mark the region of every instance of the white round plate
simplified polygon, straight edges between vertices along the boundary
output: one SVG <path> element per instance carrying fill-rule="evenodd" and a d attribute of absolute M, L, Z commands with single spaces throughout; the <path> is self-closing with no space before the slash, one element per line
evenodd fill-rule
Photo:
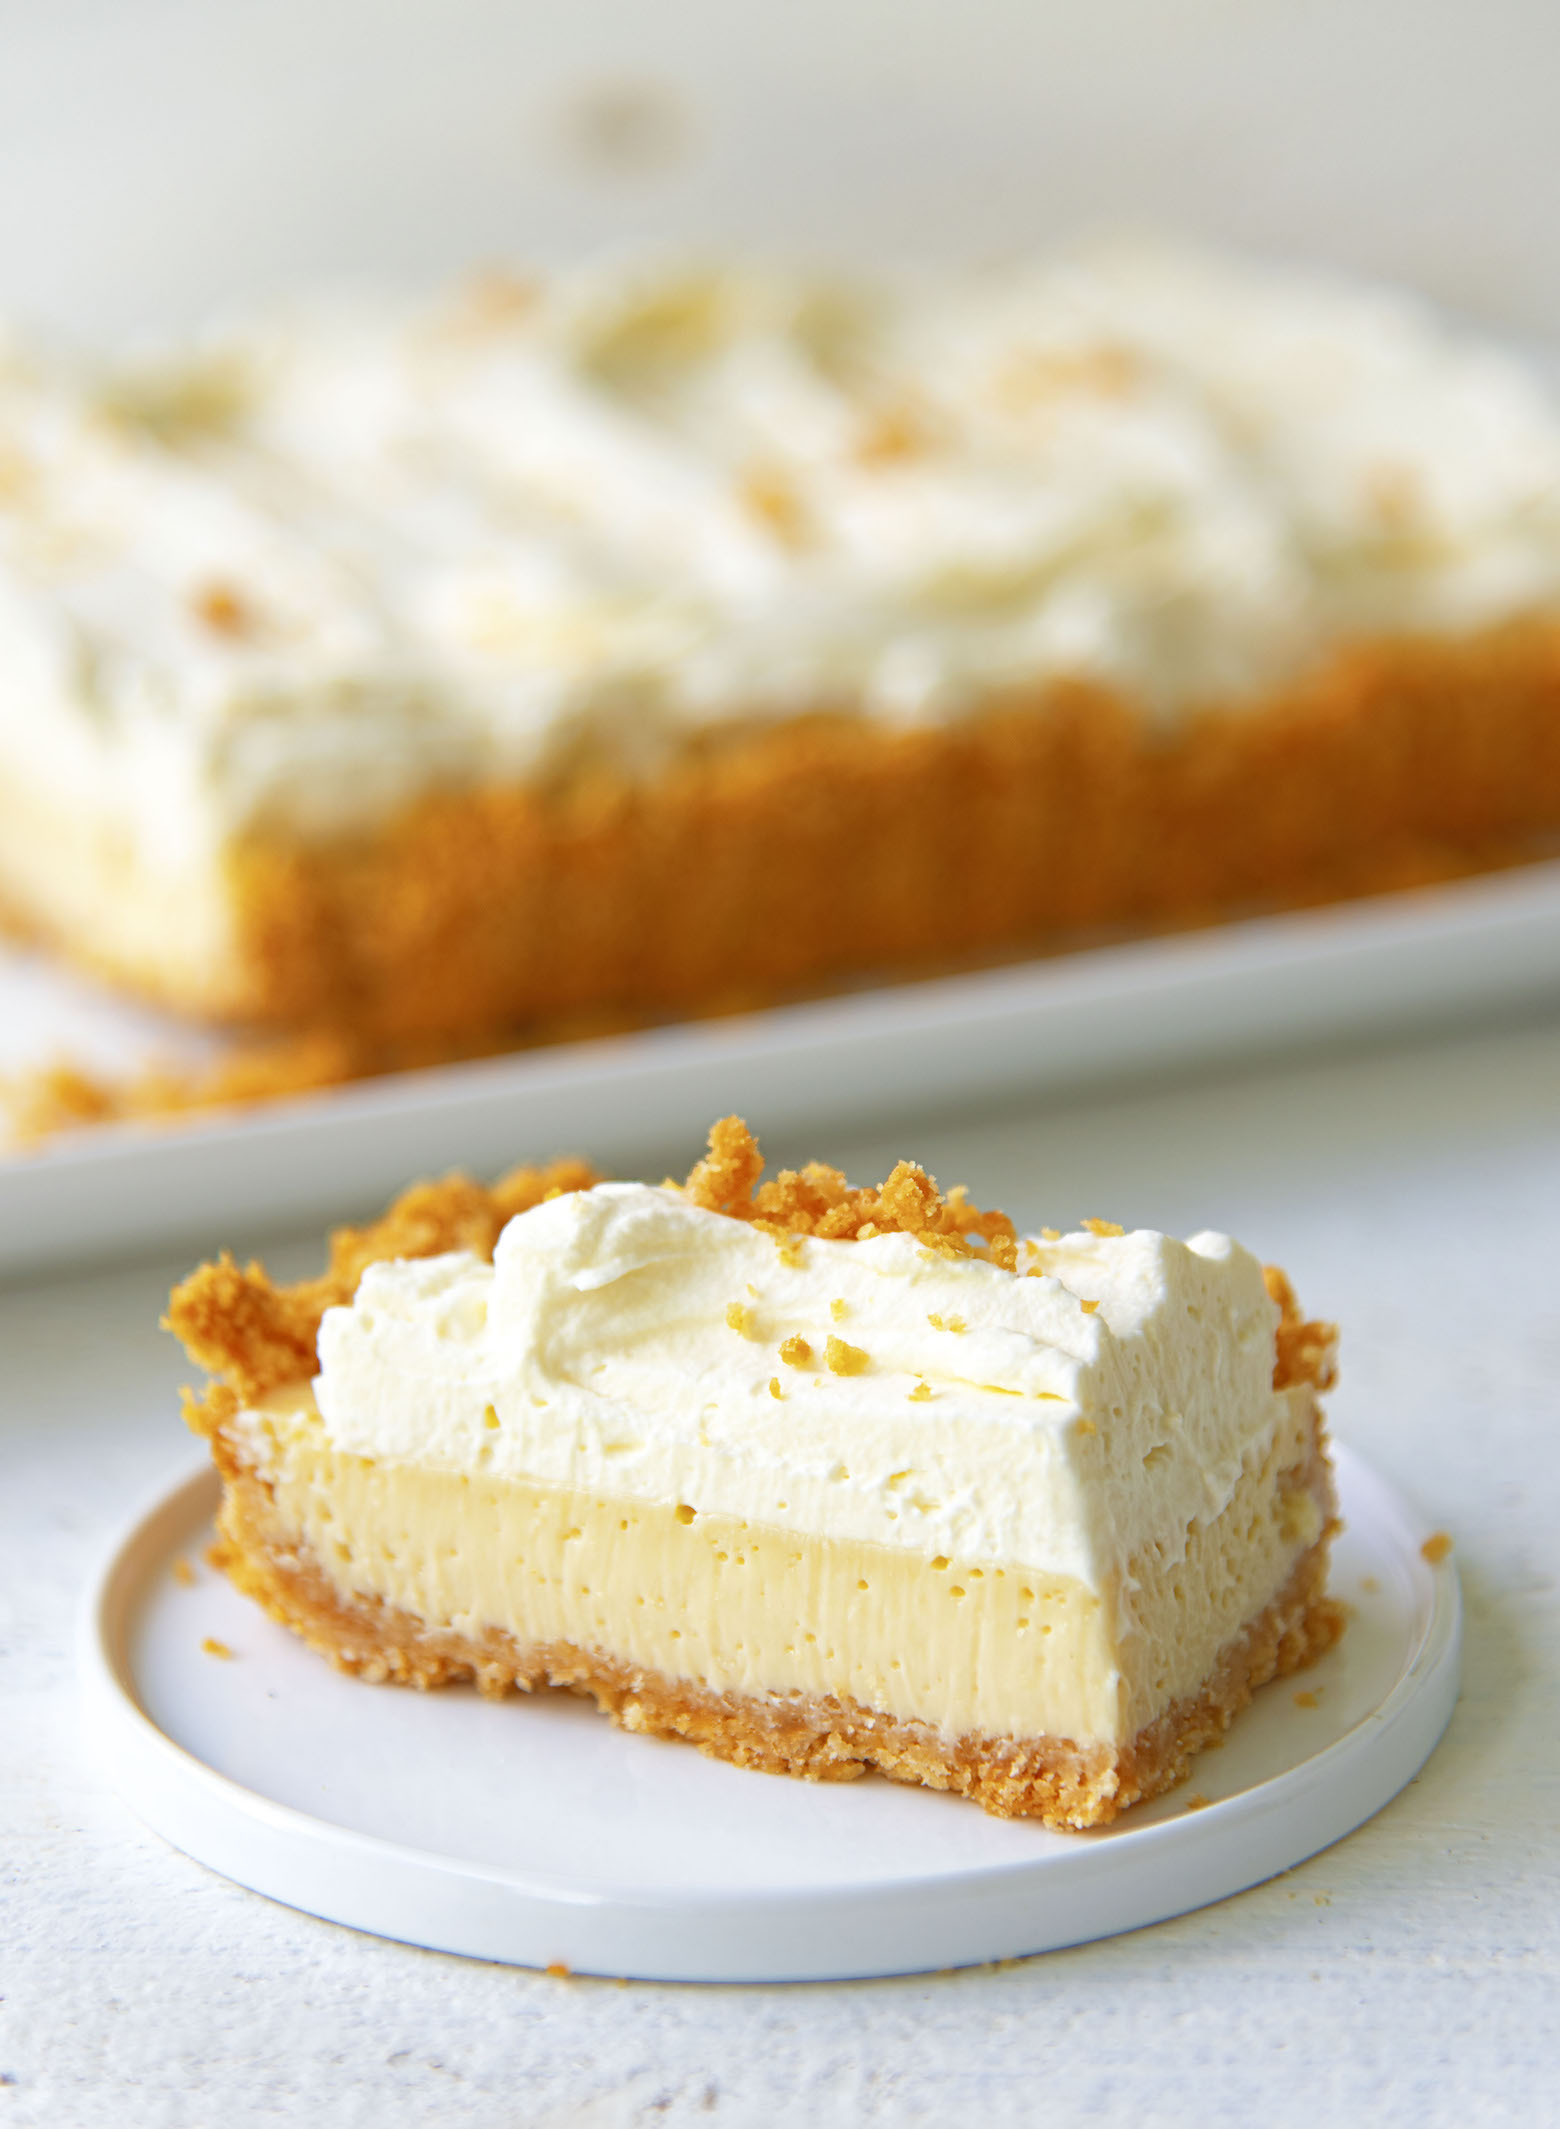
<path fill-rule="evenodd" d="M 611 1726 L 586 1703 L 560 1693 L 488 1703 L 466 1688 L 427 1694 L 369 1687 L 329 1668 L 204 1564 L 218 1482 L 207 1468 L 160 1501 L 123 1539 L 88 1599 L 82 1647 L 88 1723 L 104 1765 L 132 1810 L 182 1851 L 242 1884 L 321 1917 L 424 1946 L 505 1962 L 635 1978 L 738 1982 L 857 1978 L 928 1970 L 1047 1950 L 1138 1927 L 1214 1902 L 1290 1867 L 1347 1834 L 1384 1806 L 1421 1767 L 1447 1724 L 1459 1685 L 1460 1603 L 1455 1573 L 1421 1557 L 1425 1528 L 1371 1469 L 1343 1450 L 1337 1458 L 1346 1529 L 1336 1548 L 1332 1588 L 1353 1610 L 1341 1645 L 1305 1676 L 1269 1687 L 1179 1789 L 1096 1833 L 1067 1835 L 988 1817 L 968 1802 L 874 1778 L 828 1787 L 756 1775 Z"/>

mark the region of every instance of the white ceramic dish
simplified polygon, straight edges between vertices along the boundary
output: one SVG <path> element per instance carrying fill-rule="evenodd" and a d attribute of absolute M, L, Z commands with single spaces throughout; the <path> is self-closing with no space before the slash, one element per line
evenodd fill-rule
<path fill-rule="evenodd" d="M 465 1689 L 429 1695 L 371 1688 L 333 1672 L 202 1563 L 189 1586 L 172 1572 L 175 1560 L 200 1561 L 217 1488 L 206 1469 L 163 1498 L 124 1537 L 87 1600 L 80 1651 L 90 1740 L 124 1799 L 142 1819 L 195 1859 L 281 1902 L 376 1934 L 492 1960 L 643 1978 L 732 1982 L 846 1978 L 912 1972 L 1033 1953 L 1142 1926 L 1216 1901 L 1288 1868 L 1349 1833 L 1383 1807 L 1423 1764 L 1449 1720 L 1459 1684 L 1460 1600 L 1454 1572 L 1422 1559 L 1423 1526 L 1370 1469 L 1344 1451 L 1337 1458 L 1347 1528 L 1337 1548 L 1332 1586 L 1354 1609 L 1342 1644 L 1302 1680 L 1270 1687 L 1181 1789 L 1096 1834 L 1067 1836 L 989 1818 L 965 1802 L 872 1779 L 832 1788 L 763 1777 L 703 1759 L 689 1748 L 624 1734 L 566 1695 L 487 1704 Z"/>
<path fill-rule="evenodd" d="M 766 1135 L 800 1132 L 1268 1047 L 1487 1010 L 1560 992 L 1560 862 L 1440 888 L 700 1023 L 398 1077 L 170 1128 L 118 1127 L 80 1134 L 34 1155 L 0 1160 L 0 1274 L 156 1242 L 229 1243 L 243 1233 L 370 1210 L 415 1176 L 463 1165 L 483 1173 L 569 1149 L 621 1170 L 687 1164 L 713 1117 L 740 1110 Z M 13 962 L 11 991 L 0 963 L 0 1062 L 15 1057 L 25 1016 L 37 1032 L 46 1007 L 102 1045 L 115 1039 L 76 985 L 54 992 L 32 967 Z M 140 1020 L 123 1035 L 127 1049 L 151 1039 Z"/>

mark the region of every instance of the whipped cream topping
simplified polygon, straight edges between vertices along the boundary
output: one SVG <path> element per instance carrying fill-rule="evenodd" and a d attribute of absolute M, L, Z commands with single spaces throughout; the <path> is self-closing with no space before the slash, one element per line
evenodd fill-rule
<path fill-rule="evenodd" d="M 0 355 L 0 759 L 120 823 L 160 862 L 178 864 L 253 824 L 322 836 L 374 823 L 432 784 L 560 777 L 582 762 L 646 773 L 695 733 L 820 705 L 892 725 L 959 718 L 997 693 L 1076 676 L 1124 693 L 1162 718 L 1260 693 L 1348 636 L 1471 628 L 1560 603 L 1560 417 L 1531 373 L 1501 351 L 1463 339 L 1409 297 L 1170 248 L 1116 247 L 996 271 L 836 283 L 812 274 L 617 263 L 535 284 L 491 283 L 434 310 L 300 310 L 89 375 Z"/>
<path fill-rule="evenodd" d="M 1223 1235 L 1201 1234 L 1184 1243 L 1150 1232 L 1025 1244 L 1033 1275 L 934 1253 L 904 1233 L 846 1242 L 780 1237 L 690 1204 L 674 1188 L 615 1182 L 540 1204 L 505 1227 L 491 1265 L 467 1253 L 370 1265 L 352 1304 L 325 1314 L 314 1400 L 337 1449 L 398 1464 L 506 1476 L 739 1517 L 753 1523 L 974 1561 L 1014 1562 L 1104 1587 L 1151 1538 L 1168 1542 L 1223 1510 L 1248 1462 L 1264 1457 L 1289 1408 L 1271 1386 L 1277 1314 L 1255 1259 Z"/>

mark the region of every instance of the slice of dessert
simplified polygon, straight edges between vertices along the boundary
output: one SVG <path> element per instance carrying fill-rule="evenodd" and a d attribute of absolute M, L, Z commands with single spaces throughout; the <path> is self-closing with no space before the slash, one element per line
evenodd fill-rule
<path fill-rule="evenodd" d="M 684 1186 L 599 1181 L 575 1163 L 519 1172 L 489 1192 L 461 1179 L 414 1190 L 375 1228 L 337 1235 L 325 1277 L 287 1290 L 224 1257 L 174 1291 L 169 1324 L 219 1380 L 188 1412 L 224 1475 L 220 1557 L 235 1582 L 344 1670 L 425 1687 L 473 1677 L 486 1693 L 554 1685 L 589 1694 L 624 1727 L 687 1739 L 736 1763 L 828 1780 L 877 1769 L 1061 1827 L 1088 1827 L 1171 1785 L 1260 1685 L 1330 1646 L 1340 1617 L 1323 1593 L 1334 1504 L 1316 1393 L 1332 1379 L 1332 1330 L 1301 1321 L 1286 1283 L 1225 1237 L 1126 1233 L 1105 1224 L 1028 1239 L 907 1163 L 869 1190 L 818 1164 L 760 1185 L 763 1157 L 743 1124 L 728 1118 Z"/>

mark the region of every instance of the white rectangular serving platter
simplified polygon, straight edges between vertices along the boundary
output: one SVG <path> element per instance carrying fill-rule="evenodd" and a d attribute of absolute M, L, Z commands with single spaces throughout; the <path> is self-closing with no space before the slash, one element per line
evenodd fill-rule
<path fill-rule="evenodd" d="M 687 1166 L 713 1117 L 738 1111 L 765 1134 L 808 1132 L 823 1155 L 826 1129 L 947 1105 L 1023 1096 L 1129 1074 L 1462 1016 L 1560 996 L 1560 861 L 1461 883 L 714 1020 L 535 1050 L 505 1058 L 418 1072 L 168 1126 L 100 1127 L 0 1161 L 0 1275 L 175 1241 L 211 1248 L 263 1230 L 366 1213 L 413 1178 L 460 1167 L 491 1175 L 516 1162 L 574 1150 L 619 1171 Z M 45 1024 L 77 1026 L 100 1063 L 112 1042 L 102 1008 L 70 981 L 16 961 L 0 970 L 0 1055 L 12 1061 Z M 126 1028 L 127 1057 L 154 1031 Z"/>

